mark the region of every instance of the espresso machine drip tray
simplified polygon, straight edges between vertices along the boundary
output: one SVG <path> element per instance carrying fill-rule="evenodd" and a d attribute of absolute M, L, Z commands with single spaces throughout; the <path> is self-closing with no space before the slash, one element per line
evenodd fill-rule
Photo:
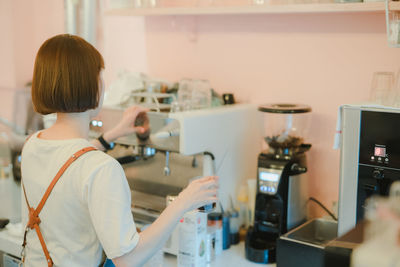
<path fill-rule="evenodd" d="M 284 267 L 290 267 L 294 266 L 299 267 L 313 267 L 326 266 L 327 253 L 326 249 L 330 244 L 337 236 L 337 223 L 336 221 L 321 219 L 314 219 L 307 222 L 285 234 L 280 237 L 277 242 L 277 266 Z"/>
<path fill-rule="evenodd" d="M 152 157 L 123 165 L 127 181 L 131 189 L 132 212 L 136 223 L 139 222 L 146 224 L 153 222 L 161 213 L 167 205 L 167 196 L 176 196 L 188 185 L 190 178 L 201 176 L 203 172 L 203 157 L 199 155 L 187 156 L 177 153 L 170 153 L 169 158 L 169 166 L 171 170 L 170 175 L 166 176 L 163 171 L 166 163 L 166 153 L 163 151 L 158 151 Z M 129 155 L 131 149 L 123 150 L 118 146 L 117 151 L 113 151 L 118 157 Z"/>
<path fill-rule="evenodd" d="M 132 212 L 136 221 L 140 221 L 143 223 L 152 223 L 161 213 L 166 207 L 166 198 L 168 195 L 175 196 L 179 194 L 182 190 L 182 187 L 178 187 L 165 184 L 151 182 L 138 179 L 131 179 L 127 181 L 134 190 L 131 190 L 132 208 Z"/>

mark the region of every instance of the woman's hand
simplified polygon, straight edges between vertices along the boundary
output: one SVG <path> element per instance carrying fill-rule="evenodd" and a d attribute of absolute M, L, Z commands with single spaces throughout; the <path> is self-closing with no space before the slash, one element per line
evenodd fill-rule
<path fill-rule="evenodd" d="M 218 201 L 217 195 L 218 187 L 218 176 L 207 176 L 193 181 L 180 193 L 176 201 L 178 201 L 183 206 L 184 212 L 190 211 L 205 205 L 213 203 Z"/>
<path fill-rule="evenodd" d="M 193 181 L 180 193 L 176 200 L 166 207 L 164 211 L 160 215 L 151 225 L 142 232 L 140 234 L 139 242 L 135 248 L 129 252 L 117 258 L 112 259 L 116 266 L 141 266 L 157 251 L 162 248 L 179 221 L 181 219 L 185 212 L 195 209 L 206 204 L 209 204 L 218 200 L 216 196 L 218 187 L 218 177 L 212 176 L 207 176 Z"/>
<path fill-rule="evenodd" d="M 149 128 L 149 124 L 146 112 L 148 112 L 148 109 L 136 106 L 133 106 L 128 108 L 124 111 L 123 116 L 119 123 L 112 129 L 104 134 L 103 137 L 107 142 L 111 142 L 118 138 L 135 133 L 142 133 L 146 132 Z M 139 126 L 135 126 L 136 119 L 139 119 L 145 123 Z"/>

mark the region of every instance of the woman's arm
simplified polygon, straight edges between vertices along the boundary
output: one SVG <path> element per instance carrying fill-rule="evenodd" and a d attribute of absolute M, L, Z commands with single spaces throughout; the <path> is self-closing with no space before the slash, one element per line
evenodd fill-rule
<path fill-rule="evenodd" d="M 112 259 L 113 263 L 118 267 L 133 266 L 141 266 L 156 252 L 163 247 L 176 225 L 183 216 L 185 212 L 192 210 L 204 205 L 217 201 L 218 178 L 213 176 L 195 180 L 189 184 L 189 186 L 181 192 L 176 200 L 166 207 L 157 220 L 142 232 L 141 231 L 139 241 L 136 247 L 128 253 L 120 257 Z"/>
<path fill-rule="evenodd" d="M 145 132 L 148 129 L 149 125 L 147 124 L 143 126 L 139 126 L 135 127 L 134 124 L 136 119 L 140 113 L 144 113 L 149 110 L 141 107 L 133 106 L 128 108 L 124 111 L 123 116 L 121 120 L 115 127 L 108 131 L 103 134 L 103 137 L 107 143 L 112 142 L 118 138 L 121 137 L 138 132 L 141 133 Z M 105 150 L 101 143 L 96 139 L 90 141 L 94 146 L 100 150 Z"/>

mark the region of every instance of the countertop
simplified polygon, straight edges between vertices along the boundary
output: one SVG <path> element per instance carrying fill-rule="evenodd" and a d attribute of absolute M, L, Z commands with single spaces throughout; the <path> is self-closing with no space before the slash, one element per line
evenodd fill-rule
<path fill-rule="evenodd" d="M 241 267 L 254 266 L 262 267 L 260 266 L 271 267 L 275 267 L 277 264 L 264 264 L 254 263 L 249 261 L 245 258 L 244 247 L 244 242 L 241 242 L 237 245 L 232 245 L 228 250 L 224 250 L 221 255 L 215 258 L 215 260 L 211 263 L 210 267 L 232 266 L 233 267 L 239 266 Z M 177 258 L 168 254 L 164 254 L 164 262 L 163 267 L 173 267 L 177 266 Z"/>
<path fill-rule="evenodd" d="M 10 229 L 9 224 L 7 227 L 1 230 L 0 231 L 0 251 L 1 251 L 19 258 L 21 253 L 22 245 L 23 241 L 23 237 L 22 233 L 18 235 L 13 234 L 18 227 L 22 232 L 22 229 L 20 225 L 14 225 L 17 227 L 11 227 L 14 229 Z"/>
<path fill-rule="evenodd" d="M 238 266 L 242 267 L 249 266 L 258 266 L 275 267 L 275 264 L 263 265 L 251 262 L 245 259 L 244 252 L 244 242 L 241 242 L 237 245 L 232 245 L 229 250 L 224 250 L 221 255 L 220 255 L 211 263 L 211 267 L 228 266 Z M 18 257 L 20 257 L 21 247 L 23 236 L 17 236 L 10 234 L 10 229 L 4 229 L 0 231 L 0 250 L 8 254 Z M 177 266 L 177 259 L 175 256 L 164 254 L 163 261 L 163 267 L 173 267 Z"/>

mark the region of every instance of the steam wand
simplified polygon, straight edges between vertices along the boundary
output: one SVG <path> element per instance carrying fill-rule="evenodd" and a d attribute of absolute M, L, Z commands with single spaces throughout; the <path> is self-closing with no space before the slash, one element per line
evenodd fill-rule
<path fill-rule="evenodd" d="M 165 176 L 169 176 L 170 174 L 169 160 L 170 152 L 168 151 L 165 152 L 166 156 L 166 160 L 165 164 L 166 162 L 164 169 L 164 174 Z"/>

